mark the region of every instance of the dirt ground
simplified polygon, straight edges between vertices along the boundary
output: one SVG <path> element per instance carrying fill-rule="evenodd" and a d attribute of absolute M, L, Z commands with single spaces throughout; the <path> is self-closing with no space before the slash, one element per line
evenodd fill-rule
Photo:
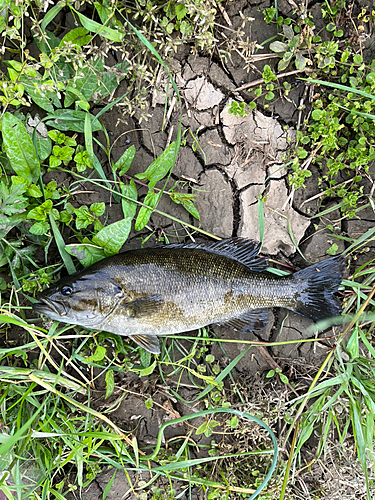
<path fill-rule="evenodd" d="M 293 192 L 288 183 L 288 174 L 283 158 L 295 139 L 297 124 L 302 122 L 309 110 L 310 88 L 291 77 L 293 88 L 288 98 L 277 97 L 264 112 L 260 106 L 243 118 L 236 118 L 227 111 L 231 99 L 248 101 L 248 93 L 238 88 L 260 78 L 262 64 L 255 62 L 247 71 L 240 53 L 233 53 L 232 61 L 222 62 L 214 54 L 211 58 L 191 54 L 189 47 L 182 47 L 171 61 L 182 100 L 182 125 L 186 141 L 180 151 L 171 182 L 182 181 L 179 188 L 198 195 L 196 203 L 200 216 L 200 225 L 204 230 L 222 238 L 237 236 L 259 239 L 258 198 L 267 195 L 264 205 L 264 241 L 262 253 L 293 268 L 306 265 L 297 252 L 288 228 L 289 221 L 296 242 L 308 261 L 313 263 L 323 259 L 334 241 L 325 228 L 329 222 L 338 233 L 358 237 L 374 225 L 373 212 L 361 213 L 362 219 L 342 220 L 339 211 L 330 212 L 322 225 L 310 218 L 323 209 L 317 173 L 307 180 L 306 188 Z M 234 371 L 246 401 L 244 411 L 258 410 L 265 415 L 282 407 L 288 397 L 285 387 L 276 381 L 265 383 L 264 373 L 278 364 L 292 376 L 298 371 L 313 375 L 330 350 L 330 342 L 323 341 L 316 344 L 305 343 L 261 349 L 252 348 L 241 359 Z M 111 152 L 115 162 L 133 144 L 136 149 L 135 159 L 127 175 L 131 176 L 145 169 L 176 135 L 178 124 L 178 107 L 174 107 L 167 124 L 163 126 L 166 80 L 161 76 L 156 90 L 148 96 L 149 121 L 139 123 L 136 117 L 124 117 L 118 107 L 103 116 L 104 124 L 109 132 L 113 146 Z M 140 379 L 134 375 L 116 378 L 116 386 L 137 393 L 150 393 L 157 404 L 147 410 L 142 398 L 129 393 L 110 416 L 122 429 L 131 430 L 143 446 L 155 444 L 160 425 L 167 420 L 205 408 L 203 404 L 193 407 L 174 398 L 156 375 Z M 364 499 L 364 487 L 359 478 L 361 470 L 352 466 L 352 449 L 338 461 L 334 453 L 297 478 L 296 483 L 301 489 L 300 498 L 339 498 Z M 271 6 L 273 2 L 238 0 L 227 4 L 227 12 L 235 30 L 242 22 L 239 12 L 256 19 L 248 27 L 249 41 L 260 44 L 276 35 L 275 26 L 264 23 L 262 10 Z M 262 341 L 279 341 L 307 338 L 310 321 L 290 312 L 276 310 L 271 312 L 268 326 L 258 336 Z M 106 500 L 152 498 L 141 491 L 133 492 L 128 479 L 139 487 L 150 479 L 146 473 L 118 470 Z M 108 223 L 120 220 L 122 214 L 120 206 L 113 202 L 105 191 L 96 190 L 89 193 L 81 193 L 76 201 L 82 204 L 104 201 L 110 206 Z M 186 236 L 182 227 L 154 213 L 149 225 L 157 235 L 165 234 L 181 239 Z M 94 482 L 82 491 L 82 500 L 102 499 L 104 490 L 114 474 L 112 469 L 98 474 Z M 244 344 L 225 344 L 225 354 L 215 342 L 211 352 L 224 367 L 246 348 Z M 195 225 L 199 223 L 182 208 L 166 197 L 161 200 L 158 209 Z M 205 499 L 204 491 L 195 488 L 189 492 L 184 485 L 176 484 L 176 499 Z M 224 339 L 233 334 L 242 340 L 254 339 L 254 335 L 233 333 L 223 328 L 214 328 L 215 335 Z M 188 381 L 183 381 L 179 394 L 188 402 L 194 400 L 196 389 L 190 387 Z M 99 409 L 105 409 L 103 401 L 104 381 L 98 378 L 94 395 Z M 166 441 L 187 433 L 184 425 L 166 430 Z M 133 233 L 125 249 L 141 247 L 140 234 Z M 277 5 L 281 14 L 287 16 L 292 8 L 288 0 L 280 0 Z M 314 453 L 314 438 L 305 452 L 306 464 Z M 315 3 L 312 9 L 319 23 L 320 3 Z M 267 63 L 275 70 L 277 59 L 271 57 Z M 105 166 L 106 159 L 99 149 L 95 152 Z M 106 404 L 111 405 L 121 392 L 117 391 Z M 332 198 L 323 202 L 325 208 L 336 203 Z M 369 247 L 363 257 L 364 261 L 375 247 Z M 344 245 L 343 241 L 335 241 L 342 252 Z M 195 149 L 193 135 L 198 139 L 199 147 Z M 167 382 L 172 388 L 176 381 L 172 378 Z M 121 95 L 125 89 L 120 87 L 115 95 Z M 156 238 L 151 238 L 146 245 L 154 244 Z M 168 484 L 165 490 L 164 498 L 168 498 Z M 233 404 L 239 404 L 234 395 Z M 273 416 L 275 421 L 282 415 Z"/>

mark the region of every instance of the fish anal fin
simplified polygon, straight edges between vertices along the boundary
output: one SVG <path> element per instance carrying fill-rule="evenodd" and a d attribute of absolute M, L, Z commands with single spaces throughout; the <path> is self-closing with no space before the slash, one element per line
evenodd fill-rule
<path fill-rule="evenodd" d="M 153 354 L 160 354 L 160 346 L 158 338 L 154 335 L 150 334 L 134 334 L 136 335 L 131 335 L 130 338 L 140 346 L 149 352 Z"/>
<path fill-rule="evenodd" d="M 130 302 L 125 302 L 120 306 L 125 309 L 129 317 L 138 318 L 149 316 L 161 310 L 164 306 L 164 300 L 162 296 L 158 295 L 150 295 L 135 300 Z"/>
<path fill-rule="evenodd" d="M 268 319 L 268 312 L 264 309 L 253 309 L 248 311 L 247 311 L 241 315 L 221 323 L 218 325 L 228 328 L 245 333 L 248 333 L 262 330 L 267 325 Z"/>

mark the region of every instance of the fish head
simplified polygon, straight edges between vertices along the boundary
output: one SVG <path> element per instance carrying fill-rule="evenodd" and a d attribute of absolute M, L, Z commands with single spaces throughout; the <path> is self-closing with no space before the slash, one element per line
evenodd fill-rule
<path fill-rule="evenodd" d="M 45 290 L 37 297 L 40 302 L 33 304 L 33 309 L 37 312 L 57 321 L 80 325 L 89 328 L 97 328 L 103 321 L 116 307 L 119 302 L 123 300 L 124 294 L 121 286 L 109 277 L 104 276 L 100 273 L 94 273 L 90 274 L 81 274 L 69 276 L 60 280 L 56 284 Z"/>

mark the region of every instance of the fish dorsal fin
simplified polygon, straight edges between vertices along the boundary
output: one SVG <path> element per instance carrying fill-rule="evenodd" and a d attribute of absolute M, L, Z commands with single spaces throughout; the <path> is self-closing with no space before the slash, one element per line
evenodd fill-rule
<path fill-rule="evenodd" d="M 183 249 L 200 249 L 228 257 L 241 263 L 248 267 L 251 270 L 255 272 L 263 272 L 268 266 L 268 260 L 263 257 L 257 257 L 260 249 L 260 243 L 249 239 L 239 237 L 235 237 L 211 243 L 195 243 L 179 244 L 159 245 L 152 248 L 165 248 L 174 249 L 178 248 Z"/>
<path fill-rule="evenodd" d="M 160 346 L 158 338 L 154 335 L 150 334 L 137 334 L 135 335 L 131 335 L 130 338 L 140 346 L 149 352 L 153 354 L 160 354 Z"/>
<path fill-rule="evenodd" d="M 253 332 L 262 330 L 267 324 L 268 320 L 268 312 L 264 309 L 252 309 L 235 318 L 233 318 L 227 321 L 222 322 L 217 326 L 221 326 L 245 333 Z"/>
<path fill-rule="evenodd" d="M 130 302 L 125 302 L 120 306 L 126 310 L 128 317 L 139 318 L 151 315 L 159 311 L 163 308 L 165 302 L 163 298 L 159 295 L 150 295 L 135 300 Z"/>

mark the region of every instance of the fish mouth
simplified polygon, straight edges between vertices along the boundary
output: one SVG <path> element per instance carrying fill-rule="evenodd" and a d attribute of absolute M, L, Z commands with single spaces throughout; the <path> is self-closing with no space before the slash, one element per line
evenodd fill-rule
<path fill-rule="evenodd" d="M 32 304 L 33 310 L 40 314 L 43 314 L 49 317 L 53 316 L 58 317 L 67 316 L 67 311 L 65 305 L 62 303 L 50 300 L 46 298 L 40 297 L 39 302 Z"/>

